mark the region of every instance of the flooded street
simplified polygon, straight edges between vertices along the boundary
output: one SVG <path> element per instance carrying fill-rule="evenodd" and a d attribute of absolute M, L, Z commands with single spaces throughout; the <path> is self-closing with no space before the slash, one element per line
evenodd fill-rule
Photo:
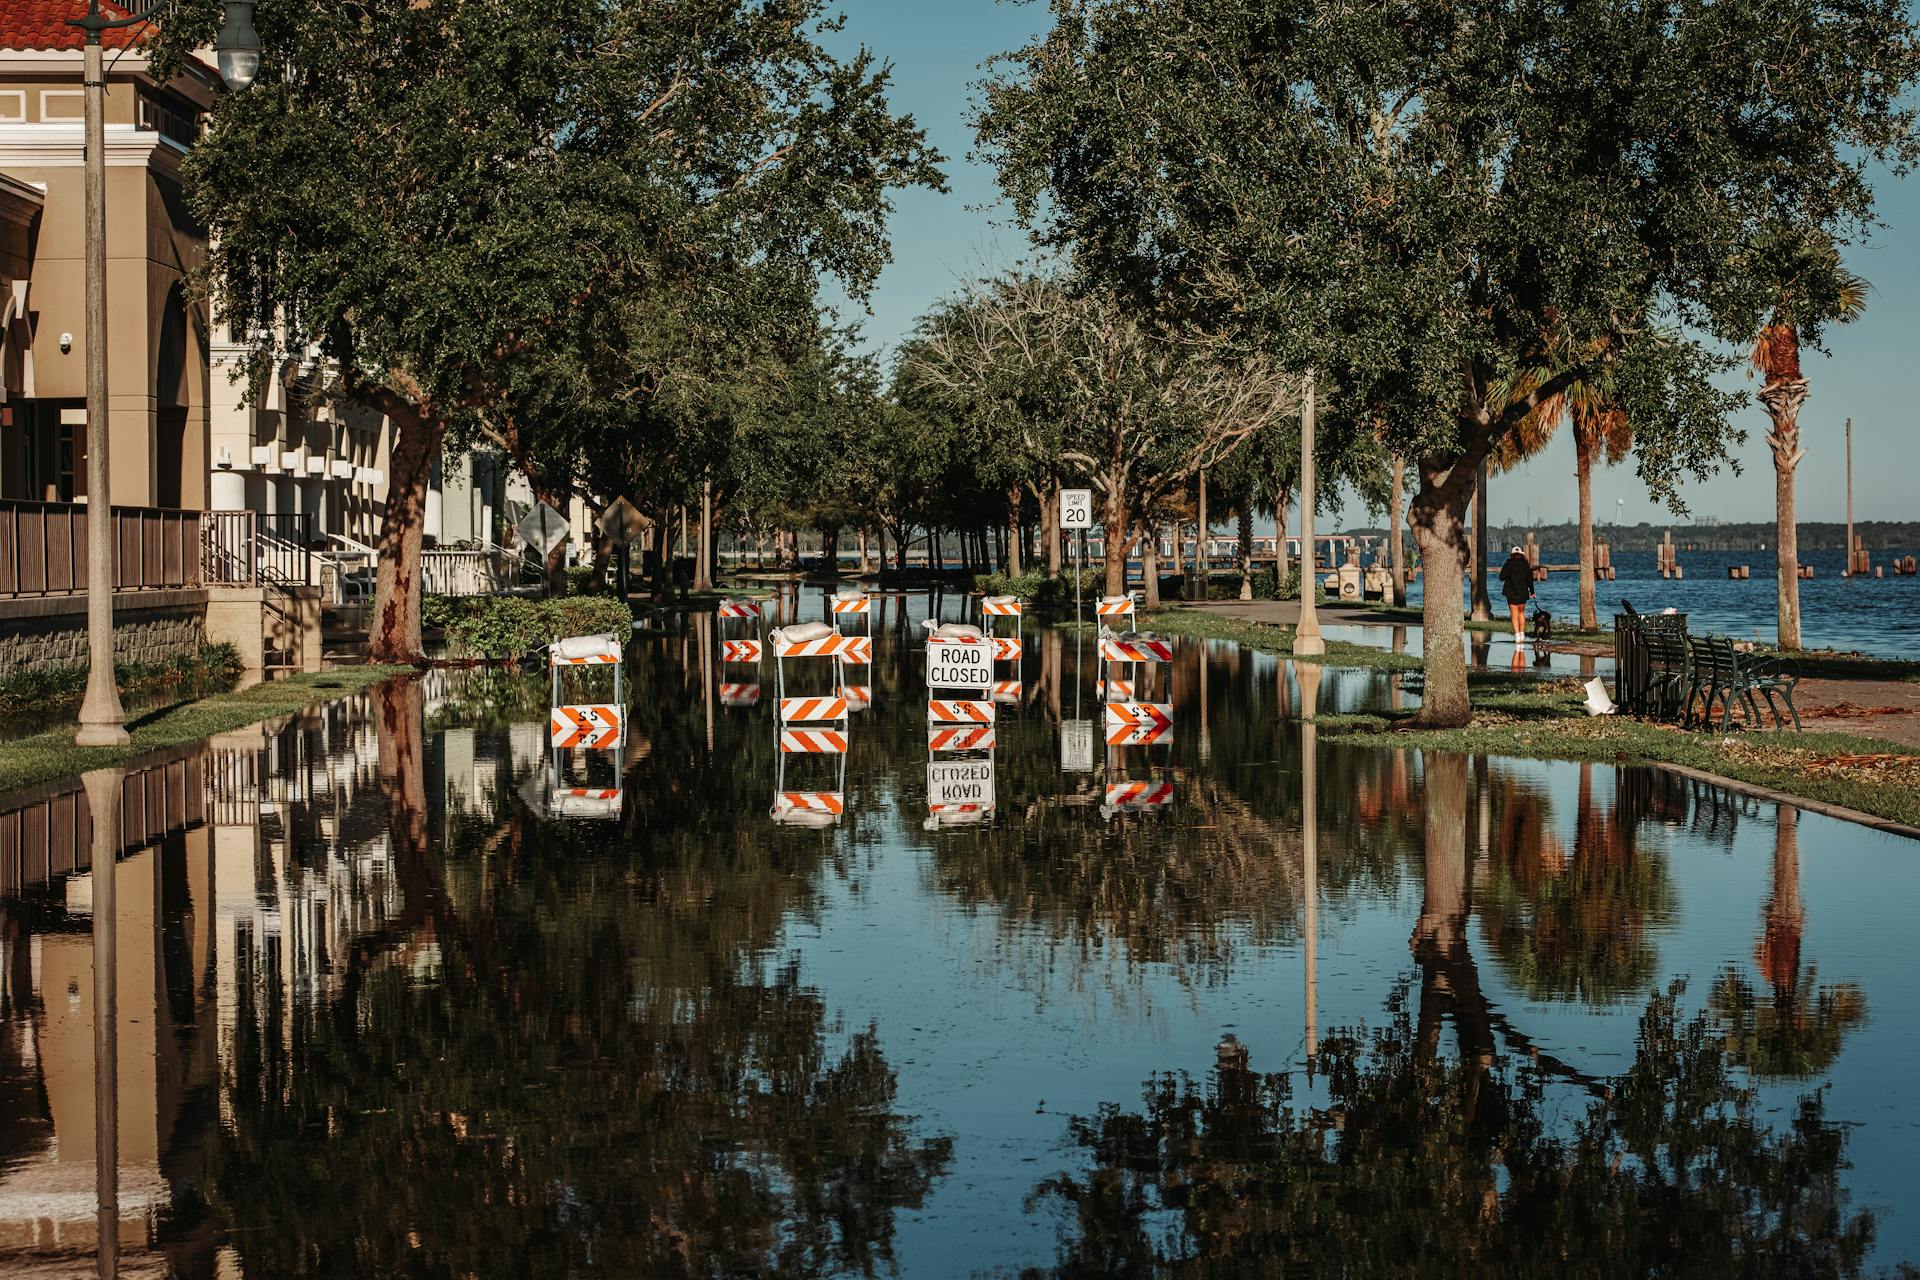
<path fill-rule="evenodd" d="M 1176 640 L 1172 660 L 1126 670 L 1136 701 L 1172 706 L 1171 741 L 1108 749 L 1094 636 L 1025 625 L 1022 656 L 997 668 L 990 749 L 931 751 L 922 617 L 966 618 L 968 601 L 875 597 L 871 664 L 787 659 L 787 696 L 851 696 L 842 752 L 781 751 L 776 665 L 722 662 L 721 640 L 758 634 L 750 620 L 633 640 L 624 674 L 632 720 L 610 749 L 550 751 L 547 675 L 443 670 L 130 769 L 120 792 L 124 850 L 110 889 L 96 883 L 86 793 L 74 783 L 0 801 L 0 1267 L 90 1275 L 102 1247 L 136 1275 L 904 1275 L 1352 1273 L 1637 1275 L 1686 1254 L 1682 1274 L 1845 1275 L 1920 1261 L 1920 993 L 1909 952 L 1920 845 L 1654 771 L 1341 748 L 1301 717 L 1413 702 L 1398 678 Z M 96 1024 L 95 958 L 113 947 L 112 1026 Z M 826 598 L 810 588 L 777 621 L 822 617 Z M 117 1134 L 117 1178 L 95 1166 L 102 1124 Z M 601 702 L 610 679 L 568 673 Z M 102 1238 L 96 1192 L 118 1199 Z"/>

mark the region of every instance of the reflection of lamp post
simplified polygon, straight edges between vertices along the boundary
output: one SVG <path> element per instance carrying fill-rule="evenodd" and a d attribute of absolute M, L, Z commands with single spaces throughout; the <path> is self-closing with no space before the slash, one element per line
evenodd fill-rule
<path fill-rule="evenodd" d="M 1310 1071 L 1317 1054 L 1317 729 L 1315 720 L 1323 670 L 1319 664 L 1293 664 L 1301 691 L 1303 896 L 1304 1043 Z"/>
<path fill-rule="evenodd" d="M 1325 649 L 1318 622 L 1314 599 L 1317 583 L 1316 561 L 1314 547 L 1315 473 L 1314 466 L 1315 406 L 1315 373 L 1310 368 L 1306 374 L 1301 420 L 1301 454 L 1302 566 L 1300 589 L 1300 614 L 1294 637 L 1293 650 L 1295 654 L 1309 656 L 1323 654 Z M 1282 511 L 1280 535 L 1284 538 L 1284 511 Z"/>
<path fill-rule="evenodd" d="M 115 891 L 120 840 L 123 770 L 103 769 L 83 775 L 91 832 L 90 836 L 95 1094 L 96 1228 L 100 1275 L 117 1274 L 119 1214 L 117 1172 L 118 1145 L 117 1014 L 117 908 Z"/>
<path fill-rule="evenodd" d="M 79 718 L 78 746 L 114 746 L 129 741 L 114 676 L 113 623 L 114 562 L 110 496 L 107 355 L 106 234 L 103 32 L 144 24 L 164 7 L 164 1 L 123 18 L 107 18 L 97 0 L 89 0 L 87 14 L 68 23 L 84 31 L 85 227 L 86 255 L 86 346 L 89 676 Z M 238 89 L 247 87 L 256 74 L 261 50 L 251 22 L 254 0 L 227 0 L 216 52 L 222 76 Z"/>

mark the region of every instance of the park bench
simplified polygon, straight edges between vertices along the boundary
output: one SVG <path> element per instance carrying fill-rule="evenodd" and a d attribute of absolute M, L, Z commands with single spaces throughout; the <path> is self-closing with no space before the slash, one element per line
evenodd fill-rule
<path fill-rule="evenodd" d="M 1697 674 L 1695 695 L 1703 698 L 1703 724 L 1712 729 L 1716 704 L 1720 709 L 1721 728 L 1730 727 L 1735 703 L 1744 710 L 1749 727 L 1757 727 L 1765 722 L 1758 705 L 1763 699 L 1777 729 L 1785 729 L 1787 718 L 1780 709 L 1783 703 L 1796 731 L 1802 726 L 1792 695 L 1800 677 L 1789 660 L 1760 657 L 1738 651 L 1729 637 L 1709 637 L 1691 640 L 1690 649 Z"/>

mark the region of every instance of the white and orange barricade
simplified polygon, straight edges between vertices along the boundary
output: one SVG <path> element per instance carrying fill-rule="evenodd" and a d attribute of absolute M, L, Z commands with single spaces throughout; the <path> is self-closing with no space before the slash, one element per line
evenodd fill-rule
<path fill-rule="evenodd" d="M 1022 680 L 998 680 L 993 683 L 990 696 L 993 702 L 1002 705 L 1018 705 L 1022 696 L 1023 686 Z"/>
<path fill-rule="evenodd" d="M 996 713 L 994 704 L 990 701 L 980 701 L 928 698 L 928 717 L 930 722 L 938 724 L 991 725 L 995 723 Z"/>
<path fill-rule="evenodd" d="M 1140 815 L 1163 813 L 1170 807 L 1174 797 L 1174 782 L 1169 778 L 1149 778 L 1143 779 L 1127 779 L 1111 780 L 1105 784 L 1103 803 L 1100 810 L 1103 818 L 1111 820 L 1114 816 L 1131 814 Z"/>
<path fill-rule="evenodd" d="M 1172 704 L 1110 701 L 1105 703 L 1105 738 L 1110 747 L 1169 745 L 1173 739 L 1174 722 Z"/>
<path fill-rule="evenodd" d="M 1115 632 L 1103 630 L 1098 641 L 1098 684 L 1106 697 L 1105 689 L 1116 684 L 1127 686 L 1130 696 L 1137 697 L 1144 695 L 1147 678 L 1155 667 L 1172 663 L 1174 649 L 1170 641 L 1151 632 Z M 1116 678 L 1116 667 L 1128 668 L 1125 678 Z"/>
<path fill-rule="evenodd" d="M 959 623 L 938 623 L 930 619 L 922 623 L 929 633 L 926 645 L 926 682 L 931 696 L 933 691 L 974 690 L 987 693 L 995 684 L 993 640 L 974 625 Z"/>
<path fill-rule="evenodd" d="M 873 603 L 871 596 L 856 587 L 844 586 L 836 589 L 828 601 L 828 611 L 836 630 L 845 632 L 850 621 L 856 620 L 862 624 L 861 628 L 869 638 L 872 633 Z"/>
<path fill-rule="evenodd" d="M 1096 695 L 1104 700 L 1115 701 L 1132 700 L 1136 695 L 1137 682 L 1131 679 L 1108 677 L 1097 682 Z"/>
<path fill-rule="evenodd" d="M 719 700 L 723 706 L 733 708 L 749 708 L 759 705 L 763 688 L 756 682 L 722 682 L 718 687 Z"/>
<path fill-rule="evenodd" d="M 1095 614 L 1102 627 L 1114 626 L 1116 620 L 1131 622 L 1135 616 L 1135 600 L 1132 593 L 1122 595 L 1102 597 L 1095 602 Z"/>
<path fill-rule="evenodd" d="M 550 745 L 556 748 L 608 749 L 618 747 L 624 741 L 626 716 L 624 706 L 603 704 L 557 705 L 550 709 Z"/>
<path fill-rule="evenodd" d="M 763 609 L 759 601 L 748 598 L 726 598 L 716 607 L 716 621 L 722 663 L 760 663 L 764 656 Z M 735 636 L 728 633 L 737 625 L 745 634 Z"/>
<path fill-rule="evenodd" d="M 872 685 L 842 685 L 838 694 L 845 699 L 850 713 L 865 711 L 871 707 L 873 698 Z"/>
<path fill-rule="evenodd" d="M 837 691 L 845 686 L 845 647 L 851 638 L 843 636 L 827 624 L 815 622 L 790 625 L 770 632 L 769 640 L 776 662 L 777 692 L 783 709 L 794 695 L 790 694 L 785 675 L 786 663 L 798 659 L 822 659 L 834 663 L 829 689 Z M 844 701 L 842 714 L 836 718 L 844 722 Z M 840 697 L 836 691 L 831 697 Z"/>
<path fill-rule="evenodd" d="M 981 604 L 982 617 L 989 618 L 1006 617 L 1021 618 L 1023 614 L 1023 605 L 1018 597 L 1008 595 L 983 597 Z"/>
<path fill-rule="evenodd" d="M 836 824 L 845 812 L 846 742 L 845 735 L 833 730 L 783 730 L 779 732 L 775 785 L 769 817 L 777 824 L 816 828 L 823 828 Z M 791 789 L 786 778 L 789 757 L 830 755 L 835 759 L 835 769 L 831 789 Z"/>
<path fill-rule="evenodd" d="M 557 749 L 617 749 L 625 744 L 627 723 L 623 674 L 623 651 L 619 637 L 610 633 L 558 639 L 549 644 L 550 690 L 550 742 Z M 562 700 L 564 676 L 570 672 L 585 672 L 610 666 L 614 674 L 612 703 L 565 704 Z"/>
<path fill-rule="evenodd" d="M 831 754 L 844 755 L 849 747 L 846 732 L 835 728 L 810 726 L 801 728 L 781 729 L 779 736 L 779 749 L 782 754 Z"/>
<path fill-rule="evenodd" d="M 830 723 L 846 724 L 850 706 L 845 696 L 835 695 L 809 695 L 780 697 L 778 708 L 779 720 L 783 725 L 796 723 L 807 724 Z"/>
<path fill-rule="evenodd" d="M 552 817 L 564 819 L 618 819 L 621 815 L 623 804 L 622 788 L 558 787 L 551 790 L 548 807 Z"/>

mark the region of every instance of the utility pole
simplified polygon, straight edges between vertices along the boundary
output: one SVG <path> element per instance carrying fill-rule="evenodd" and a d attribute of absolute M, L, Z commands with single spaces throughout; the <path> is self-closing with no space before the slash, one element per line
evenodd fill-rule
<path fill-rule="evenodd" d="M 1315 371 L 1307 369 L 1301 419 L 1301 485 L 1302 565 L 1300 584 L 1300 614 L 1294 637 L 1293 651 L 1295 655 L 1314 656 L 1325 652 L 1315 605 L 1317 578 L 1314 542 L 1315 475 L 1314 460 L 1314 441 L 1316 421 Z M 1281 533 L 1284 538 L 1284 512 L 1281 512 Z"/>
<path fill-rule="evenodd" d="M 1852 578 L 1856 565 L 1853 502 L 1853 482 L 1851 436 L 1851 417 L 1845 419 L 1846 510 L 1845 567 L 1844 577 Z"/>

